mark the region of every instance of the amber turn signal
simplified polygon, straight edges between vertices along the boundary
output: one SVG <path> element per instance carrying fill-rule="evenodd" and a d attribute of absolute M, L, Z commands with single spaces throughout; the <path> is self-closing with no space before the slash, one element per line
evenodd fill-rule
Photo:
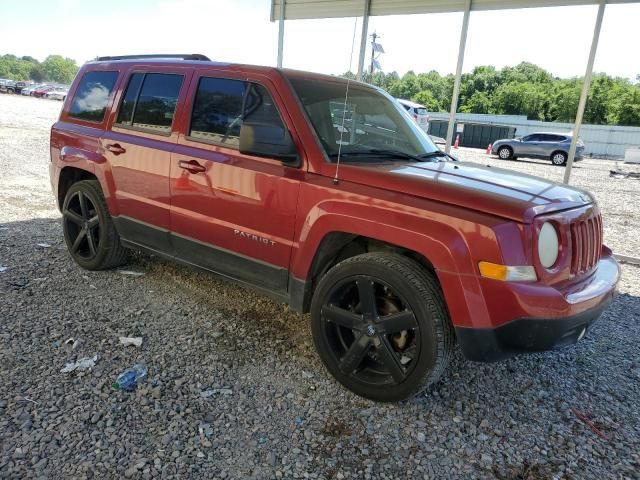
<path fill-rule="evenodd" d="M 533 266 L 509 266 L 482 261 L 478 264 L 481 276 L 497 280 L 506 281 L 533 281 L 538 280 Z"/>

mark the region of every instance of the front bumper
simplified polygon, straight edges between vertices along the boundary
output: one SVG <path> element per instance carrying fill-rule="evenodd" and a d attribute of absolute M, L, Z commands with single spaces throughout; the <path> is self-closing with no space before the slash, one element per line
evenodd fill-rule
<path fill-rule="evenodd" d="M 493 307 L 489 309 L 497 317 L 501 317 L 508 311 L 515 314 L 510 320 L 498 323 L 495 327 L 456 326 L 455 329 L 458 342 L 466 358 L 470 360 L 487 362 L 500 360 L 520 353 L 545 351 L 575 343 L 585 335 L 594 323 L 613 300 L 620 273 L 619 267 L 613 256 L 602 258 L 598 266 L 588 279 L 565 289 L 557 289 L 550 287 L 541 287 L 547 292 L 534 294 L 535 287 L 528 287 L 524 284 L 513 284 L 510 291 L 511 299 L 504 289 L 499 298 L 495 298 L 498 291 L 491 289 L 483 289 L 486 296 L 489 291 L 493 301 Z M 510 287 L 509 282 L 500 282 L 504 287 Z M 513 301 L 519 304 L 518 307 L 510 307 Z M 555 290 L 555 295 L 550 294 L 549 290 Z"/>

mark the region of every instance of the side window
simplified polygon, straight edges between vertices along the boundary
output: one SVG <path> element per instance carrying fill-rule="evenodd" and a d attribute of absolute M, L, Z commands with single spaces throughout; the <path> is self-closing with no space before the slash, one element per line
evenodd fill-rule
<path fill-rule="evenodd" d="M 108 100 L 118 77 L 118 72 L 114 71 L 93 71 L 85 74 L 79 84 L 69 110 L 69 116 L 80 119 L 97 122 L 102 122 L 104 117 Z"/>
<path fill-rule="evenodd" d="M 218 78 L 204 77 L 200 79 L 194 102 L 190 127 L 189 136 L 209 142 L 237 148 L 242 118 L 242 110 L 246 87 L 246 83 L 242 81 Z"/>
<path fill-rule="evenodd" d="M 257 84 L 250 84 L 245 103 L 244 114 L 244 121 L 255 123 L 266 124 L 274 126 L 283 126 L 279 113 L 271 96 L 265 87 Z"/>
<path fill-rule="evenodd" d="M 131 77 L 121 104 L 116 123 L 162 134 L 169 134 L 171 129 L 181 86 L 183 81 L 183 76 L 178 74 L 142 73 L 135 73 Z"/>
<path fill-rule="evenodd" d="M 548 134 L 542 134 L 541 136 L 540 134 L 541 140 L 539 141 L 548 142 L 557 142 L 562 141 L 563 137 L 559 136 L 560 135 Z"/>
<path fill-rule="evenodd" d="M 194 102 L 189 137 L 233 148 L 238 148 L 240 131 L 243 121 L 249 121 L 253 123 L 275 125 L 281 126 L 282 122 L 278 111 L 270 94 L 263 86 L 230 79 L 203 77 L 200 81 Z"/>
<path fill-rule="evenodd" d="M 116 123 L 124 125 L 132 126 L 134 108 L 137 101 L 144 76 L 144 73 L 134 73 L 131 77 L 124 97 L 121 104 Z"/>

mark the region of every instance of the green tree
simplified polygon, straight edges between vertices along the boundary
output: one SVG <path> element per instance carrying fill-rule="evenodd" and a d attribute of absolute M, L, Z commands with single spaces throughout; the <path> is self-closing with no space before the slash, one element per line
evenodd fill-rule
<path fill-rule="evenodd" d="M 57 55 L 49 55 L 42 64 L 43 73 L 46 79 L 54 82 L 63 83 L 71 83 L 77 72 L 78 68 L 74 60 Z"/>
<path fill-rule="evenodd" d="M 531 119 L 548 121 L 573 122 L 577 111 L 583 79 L 578 78 L 562 79 L 553 77 L 549 72 L 529 62 L 522 62 L 518 65 L 505 67 L 499 70 L 492 66 L 479 66 L 462 76 L 459 101 L 459 112 L 471 113 L 522 114 Z M 586 123 L 639 125 L 638 118 L 640 83 L 640 73 L 634 83 L 629 79 L 613 77 L 600 73 L 593 76 L 585 110 L 584 119 Z M 377 72 L 372 76 L 365 73 L 363 80 L 386 89 L 392 95 L 399 98 L 411 99 L 426 106 L 431 111 L 446 111 L 450 105 L 454 80 L 453 75 L 442 76 L 436 71 L 417 74 L 411 70 L 401 77 L 395 72 L 388 74 Z M 350 78 L 355 78 L 354 74 L 349 74 Z"/>
<path fill-rule="evenodd" d="M 425 106 L 429 111 L 438 111 L 442 110 L 442 107 L 438 101 L 429 90 L 424 90 L 419 92 L 410 99 L 415 102 Z"/>
<path fill-rule="evenodd" d="M 479 91 L 475 91 L 471 96 L 460 108 L 460 111 L 464 113 L 471 113 L 486 114 L 493 113 L 492 102 L 489 96 L 485 92 Z"/>
<path fill-rule="evenodd" d="M 628 89 L 618 97 L 612 109 L 612 123 L 629 126 L 640 126 L 640 86 L 635 86 Z"/>
<path fill-rule="evenodd" d="M 29 78 L 34 81 L 38 83 L 44 81 L 45 77 L 42 66 L 41 64 L 35 64 L 31 69 L 29 74 Z"/>
<path fill-rule="evenodd" d="M 545 120 L 545 99 L 546 93 L 535 84 L 529 82 L 521 83 L 512 82 L 500 86 L 496 91 L 494 102 L 496 113 L 503 114 L 510 114 L 514 115 L 521 114 L 526 115 L 528 119 L 535 120 Z"/>

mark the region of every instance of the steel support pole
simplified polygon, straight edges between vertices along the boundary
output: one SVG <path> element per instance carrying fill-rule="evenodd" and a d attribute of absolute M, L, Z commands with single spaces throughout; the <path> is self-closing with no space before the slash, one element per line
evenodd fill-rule
<path fill-rule="evenodd" d="M 285 4 L 286 0 L 280 0 L 279 22 L 278 33 L 278 43 L 277 66 L 278 68 L 282 68 L 283 60 L 284 35 L 285 13 Z"/>
<path fill-rule="evenodd" d="M 368 26 L 370 5 L 370 0 L 364 0 L 364 6 L 361 35 L 360 46 L 357 75 L 356 80 L 361 81 L 362 79 L 367 43 Z"/>
<path fill-rule="evenodd" d="M 458 58 L 452 98 L 445 150 L 448 154 L 450 152 L 453 138 L 453 132 L 458 103 L 458 99 L 465 51 L 471 6 L 471 0 L 466 0 L 466 4 L 464 13 L 460 39 Z"/>
<path fill-rule="evenodd" d="M 568 185 L 575 156 L 577 144 L 582 124 L 584 112 L 589 91 L 592 76 L 593 66 L 598 45 L 602 22 L 606 4 L 606 0 L 600 0 L 593 36 L 592 42 L 580 98 L 578 107 L 572 139 L 564 175 L 564 183 Z"/>

